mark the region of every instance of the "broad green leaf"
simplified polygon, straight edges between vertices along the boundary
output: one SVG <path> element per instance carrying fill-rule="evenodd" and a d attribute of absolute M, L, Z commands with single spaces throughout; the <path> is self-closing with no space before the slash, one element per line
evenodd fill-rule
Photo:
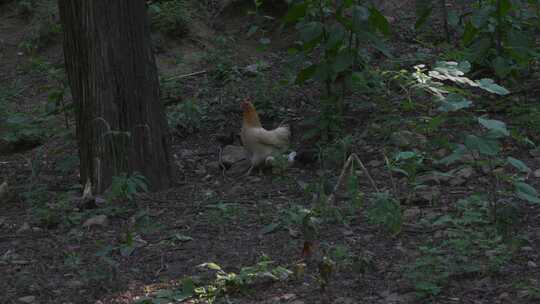
<path fill-rule="evenodd" d="M 441 101 L 441 105 L 438 108 L 439 111 L 444 112 L 452 112 L 460 110 L 465 108 L 469 108 L 472 104 L 473 103 L 469 100 L 458 94 L 452 93 L 445 98 Z"/>
<path fill-rule="evenodd" d="M 512 7 L 512 4 L 510 0 L 498 0 L 500 4 L 500 9 L 499 14 L 503 17 L 507 15 L 510 11 Z"/>
<path fill-rule="evenodd" d="M 448 165 L 460 160 L 463 158 L 467 151 L 466 147 L 463 145 L 458 145 L 456 149 L 449 155 L 437 161 L 435 163 Z"/>
<path fill-rule="evenodd" d="M 352 27 L 354 31 L 359 32 L 365 30 L 366 30 L 368 21 L 370 16 L 370 13 L 368 9 L 363 6 L 355 5 L 352 9 Z"/>
<path fill-rule="evenodd" d="M 463 33 L 462 37 L 462 41 L 465 46 L 469 45 L 474 39 L 476 36 L 478 32 L 478 31 L 469 20 L 465 25 L 464 33 Z"/>
<path fill-rule="evenodd" d="M 173 291 L 169 289 L 164 289 L 160 290 L 159 289 L 156 293 L 155 291 L 155 296 L 158 298 L 171 298 L 173 295 Z"/>
<path fill-rule="evenodd" d="M 251 25 L 246 35 L 247 37 L 251 37 L 252 35 L 256 33 L 259 28 L 259 27 L 255 25 Z"/>
<path fill-rule="evenodd" d="M 520 171 L 524 173 L 528 173 L 532 171 L 531 170 L 525 163 L 520 160 L 516 159 L 512 157 L 507 157 L 507 161 L 513 166 Z"/>
<path fill-rule="evenodd" d="M 534 203 L 540 203 L 540 198 L 539 198 L 537 190 L 533 187 L 526 183 L 522 182 L 515 182 L 514 184 L 516 192 L 519 198 L 520 198 L 529 202 Z"/>
<path fill-rule="evenodd" d="M 324 82 L 324 81 L 333 79 L 336 75 L 333 70 L 332 66 L 327 63 L 323 62 L 318 65 L 316 70 L 312 78 L 320 82 Z"/>
<path fill-rule="evenodd" d="M 477 39 L 468 46 L 465 50 L 464 59 L 476 63 L 483 62 L 489 54 L 493 47 L 493 39 L 487 38 L 481 38 Z"/>
<path fill-rule="evenodd" d="M 506 136 L 509 136 L 510 134 L 506 127 L 506 125 L 504 122 L 497 120 L 487 119 L 480 117 L 479 116 L 478 121 L 482 126 L 483 126 L 489 130 L 491 130 L 502 134 Z"/>
<path fill-rule="evenodd" d="M 342 25 L 338 23 L 338 24 L 333 25 L 328 31 L 328 37 L 329 35 L 328 41 L 326 45 L 326 49 L 328 50 L 332 49 L 339 48 L 339 46 L 343 45 L 344 40 L 346 35 L 345 30 Z"/>
<path fill-rule="evenodd" d="M 261 230 L 261 234 L 266 234 L 274 232 L 280 227 L 280 223 L 278 222 L 274 222 L 267 225 Z"/>
<path fill-rule="evenodd" d="M 481 88 L 489 92 L 494 93 L 500 95 L 506 95 L 510 93 L 507 89 L 497 84 L 491 79 L 487 78 L 482 78 L 484 79 L 477 80 L 476 82 L 480 88 Z"/>
<path fill-rule="evenodd" d="M 500 56 L 497 56 L 492 62 L 492 66 L 497 76 L 501 77 L 499 78 L 504 78 L 509 74 L 511 70 L 511 66 L 509 62 L 504 58 Z"/>
<path fill-rule="evenodd" d="M 397 154 L 395 158 L 397 160 L 405 160 L 413 158 L 419 155 L 415 152 L 411 151 L 402 151 Z"/>
<path fill-rule="evenodd" d="M 283 20 L 286 23 L 291 23 L 299 21 L 302 18 L 306 15 L 307 10 L 308 6 L 308 3 L 309 2 L 305 1 L 296 5 L 295 5 L 289 9 Z"/>
<path fill-rule="evenodd" d="M 388 21 L 384 15 L 377 9 L 373 6 L 369 9 L 370 14 L 369 19 L 370 24 L 380 31 L 385 36 L 390 34 L 390 25 Z"/>
<path fill-rule="evenodd" d="M 174 235 L 175 239 L 181 242 L 185 242 L 192 241 L 193 239 L 192 237 L 188 236 L 178 233 Z"/>
<path fill-rule="evenodd" d="M 311 79 L 315 73 L 315 72 L 317 69 L 317 65 L 312 65 L 300 71 L 297 76 L 295 81 L 297 84 L 301 84 L 305 82 L 307 80 Z"/>
<path fill-rule="evenodd" d="M 408 177 L 409 175 L 410 174 L 406 171 L 400 168 L 396 167 L 392 167 L 391 170 L 392 171 L 403 174 L 403 175 Z"/>
<path fill-rule="evenodd" d="M 352 64 L 353 60 L 353 55 L 347 50 L 341 51 L 343 52 L 338 53 L 335 59 L 334 66 L 333 65 L 334 72 L 339 73 L 348 69 Z"/>
<path fill-rule="evenodd" d="M 182 281 L 182 288 L 181 292 L 177 292 L 173 297 L 175 301 L 180 302 L 192 297 L 195 295 L 195 285 L 193 280 L 190 276 Z"/>
<path fill-rule="evenodd" d="M 295 55 L 299 53 L 299 50 L 296 48 L 288 48 L 287 51 L 288 54 L 291 55 Z"/>
<path fill-rule="evenodd" d="M 465 74 L 471 71 L 471 66 L 470 62 L 466 61 L 460 61 L 458 64 L 457 69 L 464 73 Z"/>
<path fill-rule="evenodd" d="M 465 140 L 465 144 L 468 149 L 477 151 L 482 154 L 492 156 L 497 155 L 501 150 L 500 144 L 497 140 L 480 137 L 473 135 L 468 135 Z"/>
<path fill-rule="evenodd" d="M 448 24 L 453 27 L 455 27 L 459 25 L 460 17 L 456 11 L 454 10 L 452 10 L 448 12 L 448 17 L 447 15 L 448 20 Z"/>
<path fill-rule="evenodd" d="M 302 41 L 306 43 L 315 40 L 321 36 L 323 32 L 323 25 L 319 22 L 310 22 L 306 24 L 299 30 L 300 39 L 301 37 Z"/>
<path fill-rule="evenodd" d="M 204 263 L 199 265 L 199 267 L 207 268 L 213 270 L 221 270 L 221 267 L 215 263 L 211 262 L 207 262 L 209 263 Z"/>
<path fill-rule="evenodd" d="M 493 7 L 489 5 L 486 5 L 481 8 L 474 10 L 471 20 L 473 26 L 478 29 L 482 28 L 490 18 L 490 14 L 494 11 Z"/>

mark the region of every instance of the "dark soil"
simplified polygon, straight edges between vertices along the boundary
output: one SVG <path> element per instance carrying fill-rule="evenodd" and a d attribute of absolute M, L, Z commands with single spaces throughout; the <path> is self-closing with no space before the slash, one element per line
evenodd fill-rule
<path fill-rule="evenodd" d="M 287 49 L 294 41 L 294 30 L 281 28 L 278 21 L 266 25 L 271 45 L 260 51 L 259 36 L 247 37 L 246 33 L 255 18 L 244 13 L 248 6 L 240 5 L 222 9 L 215 2 L 212 11 L 198 13 L 187 36 L 179 40 L 155 33 L 157 62 L 162 78 L 177 77 L 181 92 L 170 92 L 165 101 L 172 104 L 192 100 L 208 109 L 195 128 L 173 130 L 173 165 L 178 176 L 173 187 L 163 192 L 138 195 L 133 202 L 99 203 L 95 206 L 76 205 L 81 191 L 77 168 L 59 170 L 65 160 L 78 154 L 73 134 L 55 135 L 30 146 L 10 148 L 0 154 L 0 182 L 7 180 L 10 192 L 0 203 L 0 303 L 20 303 L 23 297 L 35 296 L 35 303 L 131 303 L 160 289 L 172 289 L 188 276 L 202 285 L 212 282 L 215 273 L 196 266 L 206 262 L 215 262 L 228 272 L 240 272 L 242 267 L 251 266 L 267 255 L 277 265 L 293 269 L 302 261 L 303 236 L 300 226 L 291 225 L 264 234 L 265 227 L 284 218 L 284 212 L 295 206 L 312 208 L 317 199 L 304 188 L 326 177 L 329 190 L 333 187 L 341 170 L 343 156 L 321 168 L 319 163 L 289 168 L 282 173 L 267 171 L 247 176 L 234 176 L 215 165 L 220 157 L 219 135 L 239 132 L 241 120 L 239 101 L 247 96 L 270 99 L 273 105 L 261 107 L 264 125 L 272 127 L 285 120 L 293 126 L 293 147 L 301 146 L 304 120 L 315 112 L 320 93 L 317 87 L 274 89 L 288 71 Z M 428 240 L 440 240 L 443 232 L 422 226 L 420 221 L 455 211 L 457 201 L 474 193 L 490 191 L 479 181 L 486 175 L 476 171 L 467 182 L 458 186 L 434 185 L 442 193 L 436 204 L 425 200 L 403 200 L 405 223 L 400 234 L 392 236 L 380 227 L 369 223 L 362 207 L 344 219 L 326 220 L 319 226 L 313 261 L 308 261 L 305 278 L 281 282 L 261 281 L 221 298 L 227 303 L 540 303 L 540 263 L 540 205 L 520 204 L 517 223 L 511 231 L 527 242 L 515 250 L 509 262 L 497 273 L 478 272 L 450 279 L 437 298 L 418 299 L 413 284 L 404 274 L 419 255 L 419 248 Z M 0 87 L 18 82 L 22 88 L 9 105 L 18 111 L 32 113 L 47 103 L 47 86 L 53 85 L 47 74 L 28 65 L 37 56 L 53 66 L 62 65 L 61 36 L 30 54 L 20 47 L 28 32 L 28 22 L 13 10 L 13 2 L 0 1 Z M 355 152 L 366 165 L 380 189 L 390 190 L 394 185 L 382 157 L 390 152 L 389 135 L 420 115 L 412 111 L 397 121 L 391 117 L 402 114 L 393 110 L 401 92 L 381 96 L 354 95 L 349 102 L 357 104 L 346 116 L 346 130 L 355 137 L 349 152 Z M 394 28 L 390 48 L 402 59 L 427 49 L 413 40 L 414 5 L 409 1 L 383 1 L 382 8 Z M 316 279 L 318 258 L 337 246 L 347 247 L 350 263 L 337 263 L 327 288 L 323 291 Z M 531 156 L 528 149 L 508 144 L 505 151 L 524 161 L 533 171 L 540 168 L 540 158 Z M 245 66 L 262 60 L 271 66 L 261 77 L 251 77 L 241 71 Z M 346 214 L 349 198 L 344 189 L 339 189 L 334 208 Z M 375 191 L 365 175 L 360 174 L 360 192 L 367 198 Z M 83 227 L 85 221 L 98 215 L 107 215 L 107 224 Z M 224 76 L 216 72 L 216 61 L 233 65 Z M 45 202 L 41 209 L 29 203 L 31 194 Z M 278 17 L 284 13 L 280 7 L 270 7 L 268 13 Z M 540 178 L 530 177 L 529 183 L 540 190 Z M 52 121 L 61 128 L 65 119 L 60 115 Z M 224 37 L 235 37 L 224 46 L 218 40 Z M 127 253 L 121 248 L 131 242 L 133 251 Z M 399 187 L 405 187 L 402 179 L 394 176 Z M 429 51 L 432 56 L 440 51 L 435 47 Z M 382 58 L 375 66 L 389 64 Z M 63 198 L 68 207 L 58 204 Z"/>

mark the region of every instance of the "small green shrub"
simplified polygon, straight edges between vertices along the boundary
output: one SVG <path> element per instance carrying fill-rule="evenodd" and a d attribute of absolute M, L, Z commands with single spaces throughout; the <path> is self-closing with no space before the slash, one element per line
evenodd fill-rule
<path fill-rule="evenodd" d="M 180 135 L 187 133 L 189 134 L 194 133 L 200 130 L 202 126 L 202 123 L 206 115 L 207 108 L 203 106 L 198 102 L 191 100 L 187 100 L 176 105 L 169 107 L 167 114 L 167 118 L 168 124 L 170 129 L 176 130 Z"/>
<path fill-rule="evenodd" d="M 163 1 L 155 2 L 149 5 L 149 10 L 153 27 L 157 30 L 174 37 L 183 37 L 188 33 L 189 27 L 189 23 L 191 22 L 190 11 L 186 0 L 170 0 L 168 1 Z"/>
<path fill-rule="evenodd" d="M 368 208 L 367 213 L 368 219 L 371 224 L 379 225 L 393 235 L 395 235 L 401 232 L 403 222 L 403 218 L 400 203 L 388 193 L 377 193 L 372 203 Z"/>
<path fill-rule="evenodd" d="M 131 176 L 124 173 L 118 176 L 113 177 L 111 186 L 110 190 L 108 194 L 108 198 L 110 201 L 123 200 L 132 201 L 137 193 L 141 191 L 148 192 L 148 182 L 146 178 L 138 172 L 134 172 Z"/>

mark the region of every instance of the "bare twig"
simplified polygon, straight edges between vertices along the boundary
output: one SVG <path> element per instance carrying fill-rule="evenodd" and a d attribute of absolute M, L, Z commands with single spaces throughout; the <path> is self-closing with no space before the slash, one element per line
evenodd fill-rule
<path fill-rule="evenodd" d="M 207 73 L 206 69 L 205 70 L 199 71 L 191 73 L 180 75 L 170 77 L 165 79 L 167 81 L 173 80 L 186 78 L 194 76 L 196 76 Z"/>
<path fill-rule="evenodd" d="M 377 186 L 370 174 L 369 172 L 357 155 L 353 153 L 351 156 L 353 156 L 356 161 L 361 167 L 368 178 L 371 184 L 376 191 L 377 192 L 379 193 L 380 191 Z"/>
<path fill-rule="evenodd" d="M 348 168 L 349 170 L 349 174 L 353 174 L 355 172 L 352 172 L 353 168 L 352 163 L 354 161 L 358 163 L 368 178 L 372 186 L 378 194 L 380 191 L 374 181 L 369 172 L 360 159 L 354 152 L 348 158 L 343 167 L 341 173 L 335 186 L 331 194 L 328 196 L 327 201 L 328 204 L 333 202 L 335 198 L 335 194 L 339 189 L 343 183 L 343 181 L 348 174 L 346 174 Z"/>

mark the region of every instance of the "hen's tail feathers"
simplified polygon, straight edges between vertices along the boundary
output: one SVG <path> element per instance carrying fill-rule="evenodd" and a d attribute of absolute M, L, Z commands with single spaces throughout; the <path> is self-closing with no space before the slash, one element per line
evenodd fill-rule
<path fill-rule="evenodd" d="M 272 131 L 273 132 L 275 136 L 274 137 L 276 140 L 276 144 L 279 146 L 283 147 L 288 146 L 291 133 L 289 127 L 287 126 L 281 126 Z"/>

